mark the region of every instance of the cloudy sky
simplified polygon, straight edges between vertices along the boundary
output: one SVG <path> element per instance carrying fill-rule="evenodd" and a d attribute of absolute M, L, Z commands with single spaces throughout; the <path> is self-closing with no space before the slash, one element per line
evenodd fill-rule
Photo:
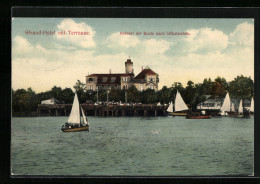
<path fill-rule="evenodd" d="M 73 86 L 78 79 L 85 83 L 85 76 L 92 73 L 108 73 L 110 68 L 113 73 L 124 73 L 124 62 L 130 57 L 134 63 L 134 71 L 136 75 L 141 71 L 141 67 L 147 65 L 159 75 L 160 78 L 159 89 L 165 85 L 169 87 L 175 82 L 181 82 L 185 85 L 189 79 L 196 83 L 203 82 L 203 78 L 210 78 L 214 79 L 218 76 L 224 77 L 229 81 L 233 79 L 238 75 L 243 75 L 254 79 L 254 23 L 253 19 L 174 19 L 170 18 L 158 19 L 128 19 L 116 18 L 112 19 L 108 18 L 13 18 L 12 23 L 12 87 L 15 91 L 20 88 L 26 88 L 30 87 L 37 92 L 50 90 L 55 85 L 64 88 Z M 55 31 L 54 35 L 26 35 L 26 31 Z M 76 32 L 88 32 L 90 35 L 69 35 L 69 31 Z M 165 35 L 144 35 L 143 32 L 158 32 L 165 33 Z M 166 35 L 168 32 L 189 33 L 189 35 Z M 120 32 L 133 32 L 135 35 L 121 35 Z M 65 31 L 67 35 L 58 35 L 58 31 Z M 141 35 L 136 35 L 136 32 L 141 32 Z"/>

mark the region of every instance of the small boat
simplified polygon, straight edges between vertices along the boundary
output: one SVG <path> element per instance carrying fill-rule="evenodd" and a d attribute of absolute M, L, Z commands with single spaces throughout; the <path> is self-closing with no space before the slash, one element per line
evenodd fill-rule
<path fill-rule="evenodd" d="M 254 99 L 252 97 L 251 101 L 250 110 L 249 108 L 249 112 L 252 116 L 254 113 Z"/>
<path fill-rule="evenodd" d="M 244 118 L 245 117 L 249 117 L 249 111 L 247 111 L 243 108 L 242 104 L 242 100 L 241 98 L 239 105 L 238 112 L 234 115 L 235 117 Z"/>
<path fill-rule="evenodd" d="M 85 131 L 89 130 L 89 125 L 83 110 L 82 107 L 80 107 L 78 99 L 76 92 L 75 95 L 71 111 L 70 115 L 67 122 L 66 121 L 65 126 L 63 125 L 61 129 L 64 132 L 72 132 L 81 131 Z M 82 116 L 83 122 L 81 119 L 81 114 Z M 81 112 L 80 110 L 81 108 Z"/>
<path fill-rule="evenodd" d="M 237 117 L 244 117 L 243 113 L 242 100 L 241 98 L 239 105 Z"/>
<path fill-rule="evenodd" d="M 207 115 L 205 114 L 206 112 L 205 111 L 201 111 L 201 113 L 196 113 L 190 114 L 186 116 L 186 119 L 211 119 L 211 115 Z"/>
<path fill-rule="evenodd" d="M 230 112 L 228 112 L 228 116 L 231 117 L 237 116 L 238 113 L 237 113 L 235 109 L 234 104 L 233 105 L 232 103 Z"/>
<path fill-rule="evenodd" d="M 223 103 L 220 110 L 220 115 L 223 116 L 227 116 L 228 114 L 229 111 L 230 113 L 231 109 L 231 102 L 230 98 L 229 93 L 227 93 Z"/>
<path fill-rule="evenodd" d="M 167 109 L 168 114 L 175 116 L 185 116 L 189 114 L 186 112 L 182 112 L 188 110 L 189 110 L 187 106 L 183 100 L 179 92 L 177 91 L 174 105 L 173 105 L 172 101 Z M 174 111 L 173 112 L 173 108 L 174 106 Z"/>
<path fill-rule="evenodd" d="M 187 115 L 186 118 L 189 119 L 211 119 L 211 115 Z"/>

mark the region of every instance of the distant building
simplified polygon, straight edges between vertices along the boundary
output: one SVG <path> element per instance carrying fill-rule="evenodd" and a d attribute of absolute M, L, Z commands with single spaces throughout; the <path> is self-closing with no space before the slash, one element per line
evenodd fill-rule
<path fill-rule="evenodd" d="M 211 95 L 205 95 L 206 99 L 205 101 L 197 105 L 197 110 L 202 110 L 220 111 L 222 105 L 224 101 L 224 98 L 212 98 Z M 240 100 L 241 99 L 231 99 L 231 106 L 233 105 L 235 110 L 237 111 L 239 106 Z M 248 110 L 249 110 L 251 105 L 251 101 L 249 100 L 243 100 L 242 103 L 244 108 Z"/>
<path fill-rule="evenodd" d="M 158 90 L 159 77 L 160 76 L 148 67 L 148 66 L 144 69 L 135 77 L 133 66 L 133 63 L 130 58 L 125 63 L 125 73 L 113 74 L 111 72 L 107 74 L 93 74 L 86 76 L 86 89 L 90 91 L 94 91 L 104 89 L 127 89 L 131 86 L 133 85 L 140 91 L 142 91 L 148 89 L 152 89 L 156 91 Z"/>
<path fill-rule="evenodd" d="M 53 97 L 52 98 L 45 100 L 41 101 L 41 104 L 49 105 L 54 104 L 59 104 L 60 102 L 56 99 Z"/>
<path fill-rule="evenodd" d="M 222 98 L 211 98 L 207 96 L 211 96 L 210 95 L 206 95 L 206 100 L 203 102 L 199 104 L 198 103 L 197 110 L 220 110 L 221 107 L 224 99 Z"/>

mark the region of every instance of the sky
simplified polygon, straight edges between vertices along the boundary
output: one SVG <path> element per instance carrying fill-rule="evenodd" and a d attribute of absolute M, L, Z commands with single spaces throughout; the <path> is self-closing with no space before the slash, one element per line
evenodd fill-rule
<path fill-rule="evenodd" d="M 195 83 L 202 83 L 205 78 L 210 78 L 214 80 L 217 76 L 223 77 L 229 82 L 239 75 L 243 75 L 254 79 L 254 19 L 196 19 L 192 18 L 188 19 L 172 18 L 12 18 L 12 88 L 15 90 L 23 88 L 26 89 L 30 87 L 37 92 L 43 92 L 49 90 L 54 86 L 65 88 L 67 87 L 72 88 L 75 83 L 79 80 L 85 83 L 85 76 L 94 73 L 109 73 L 110 68 L 112 73 L 125 73 L 125 66 L 124 62 L 130 57 L 133 62 L 135 76 L 140 72 L 142 67 L 148 66 L 160 76 L 159 89 L 165 86 L 169 87 L 175 82 L 180 82 L 185 86 L 190 79 Z M 49 35 L 39 35 L 25 34 L 29 32 L 49 31 L 53 33 Z M 179 33 L 188 33 L 188 35 L 166 35 L 170 32 Z M 72 32 L 86 32 L 86 35 L 82 35 L 68 34 Z M 60 31 L 65 31 L 67 35 L 58 35 Z M 133 33 L 133 35 L 126 35 L 121 33 L 124 32 Z M 154 35 L 144 35 L 144 32 L 149 33 L 154 33 Z M 164 33 L 164 35 L 156 35 L 156 33 Z M 141 35 L 135 35 L 138 31 Z"/>

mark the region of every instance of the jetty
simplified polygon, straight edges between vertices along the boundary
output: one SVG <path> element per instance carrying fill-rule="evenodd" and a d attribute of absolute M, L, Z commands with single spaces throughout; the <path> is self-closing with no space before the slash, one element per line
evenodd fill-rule
<path fill-rule="evenodd" d="M 119 104 L 101 104 L 97 105 L 93 104 L 84 104 L 80 105 L 82 106 L 84 113 L 88 116 L 146 116 L 167 116 L 167 106 L 152 104 L 133 104 L 129 105 L 123 104 L 125 105 Z M 71 108 L 72 104 L 39 104 L 37 110 L 37 116 L 68 116 L 70 113 Z"/>

